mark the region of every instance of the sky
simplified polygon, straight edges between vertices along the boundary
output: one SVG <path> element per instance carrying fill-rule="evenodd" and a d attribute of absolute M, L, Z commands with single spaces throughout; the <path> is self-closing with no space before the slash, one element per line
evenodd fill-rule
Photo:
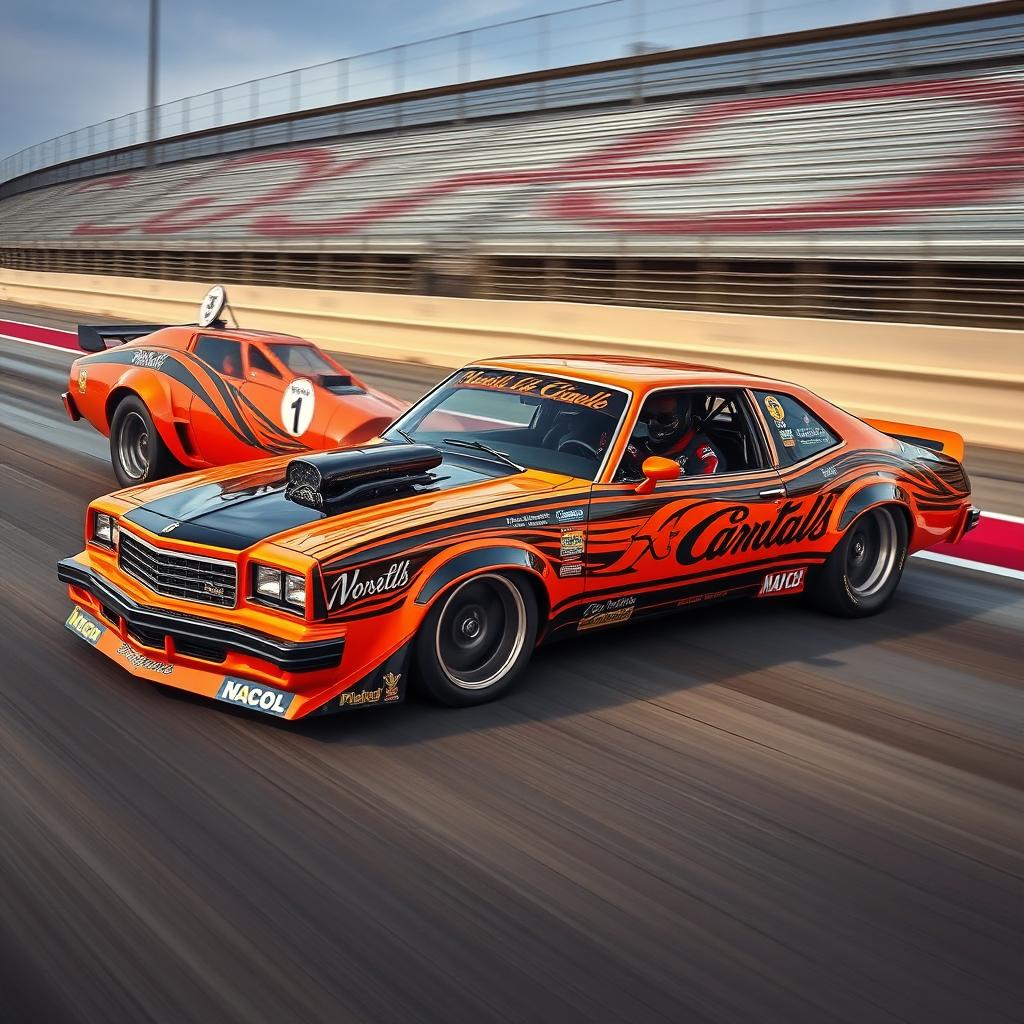
<path fill-rule="evenodd" d="M 359 4 L 336 0 L 161 0 L 161 46 L 159 92 L 161 102 L 348 56 L 471 30 L 469 76 L 479 78 L 531 69 L 541 61 L 554 66 L 624 55 L 633 40 L 651 46 L 682 46 L 761 33 L 852 21 L 912 10 L 951 6 L 942 0 L 615 0 L 570 14 L 554 14 L 573 5 L 567 0 L 378 0 Z M 145 107 L 148 0 L 0 0 L 0 158 L 55 136 Z M 456 40 L 407 46 L 404 88 L 437 84 L 439 77 L 453 74 L 459 52 Z M 353 62 L 353 86 L 366 93 L 390 92 L 393 59 L 388 55 Z M 333 71 L 307 77 L 318 90 L 334 80 Z M 542 32 L 537 21 L 517 21 L 550 13 Z M 749 16 L 751 2 L 763 9 L 759 22 Z M 503 28 L 486 28 L 505 21 L 518 22 Z M 249 93 L 237 90 L 239 104 Z"/>

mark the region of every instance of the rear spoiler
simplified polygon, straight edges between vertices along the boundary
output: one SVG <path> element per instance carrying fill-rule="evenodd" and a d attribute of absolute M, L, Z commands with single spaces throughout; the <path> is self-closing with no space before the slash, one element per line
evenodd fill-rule
<path fill-rule="evenodd" d="M 170 325 L 79 325 L 77 330 L 79 347 L 86 352 L 99 352 L 111 347 L 107 341 L 113 342 L 115 346 L 129 342 L 161 330 Z"/>
<path fill-rule="evenodd" d="M 963 462 L 965 449 L 965 444 L 962 436 L 954 432 L 928 427 L 891 421 L 871 419 L 864 421 L 870 426 L 902 442 L 951 456 L 958 461 Z"/>

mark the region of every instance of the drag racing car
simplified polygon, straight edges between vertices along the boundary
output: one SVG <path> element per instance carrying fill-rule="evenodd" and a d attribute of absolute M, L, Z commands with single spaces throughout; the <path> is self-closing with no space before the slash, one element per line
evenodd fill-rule
<path fill-rule="evenodd" d="M 68 416 L 74 421 L 83 418 L 109 438 L 112 467 L 121 486 L 152 481 L 191 469 L 230 464 L 272 454 L 296 454 L 371 440 L 405 408 L 407 404 L 370 387 L 312 343 L 296 337 L 227 327 L 220 317 L 228 300 L 219 286 L 205 296 L 197 324 L 170 326 L 147 325 L 79 326 L 79 345 L 88 353 L 71 364 L 69 390 L 61 396 Z"/>
<path fill-rule="evenodd" d="M 58 564 L 74 605 L 66 627 L 135 676 L 285 719 L 400 703 L 411 681 L 447 705 L 475 705 L 499 696 L 521 675 L 537 644 L 721 600 L 805 594 L 815 607 L 852 618 L 878 612 L 893 597 L 909 552 L 961 537 L 977 523 L 959 435 L 947 431 L 863 422 L 797 385 L 705 367 L 612 356 L 497 359 L 458 370 L 395 421 L 376 443 L 209 470 L 100 497 L 88 509 L 85 551 Z"/>

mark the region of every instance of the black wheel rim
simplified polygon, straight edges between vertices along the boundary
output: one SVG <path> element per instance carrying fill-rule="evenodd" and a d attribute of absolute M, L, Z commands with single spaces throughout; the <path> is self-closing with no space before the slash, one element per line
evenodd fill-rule
<path fill-rule="evenodd" d="M 505 677 L 523 649 L 526 633 L 526 613 L 522 596 L 517 587 L 505 577 L 489 574 L 466 581 L 455 588 L 447 598 L 437 624 L 436 651 L 439 664 L 453 684 L 464 689 L 480 690 L 495 685 Z"/>
<path fill-rule="evenodd" d="M 891 513 L 886 509 L 878 509 L 860 517 L 854 524 L 847 549 L 845 571 L 847 583 L 852 593 L 860 599 L 871 597 L 882 590 L 892 575 L 898 556 L 898 533 Z"/>
<path fill-rule="evenodd" d="M 149 432 L 145 420 L 135 411 L 127 413 L 121 423 L 118 438 L 118 456 L 123 470 L 128 477 L 138 480 L 144 478 L 149 468 Z"/>

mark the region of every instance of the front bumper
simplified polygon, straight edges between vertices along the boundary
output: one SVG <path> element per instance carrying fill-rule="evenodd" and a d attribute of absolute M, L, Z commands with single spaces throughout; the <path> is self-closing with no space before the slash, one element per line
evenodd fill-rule
<path fill-rule="evenodd" d="M 184 653 L 191 652 L 202 661 L 204 656 L 237 653 L 267 662 L 283 673 L 301 673 L 333 668 L 340 666 L 345 642 L 343 637 L 301 642 L 284 641 L 262 633 L 197 617 L 192 617 L 140 605 L 117 589 L 101 576 L 74 559 L 65 559 L 58 563 L 58 580 L 91 594 L 112 626 L 122 621 L 128 637 L 147 648 Z"/>

